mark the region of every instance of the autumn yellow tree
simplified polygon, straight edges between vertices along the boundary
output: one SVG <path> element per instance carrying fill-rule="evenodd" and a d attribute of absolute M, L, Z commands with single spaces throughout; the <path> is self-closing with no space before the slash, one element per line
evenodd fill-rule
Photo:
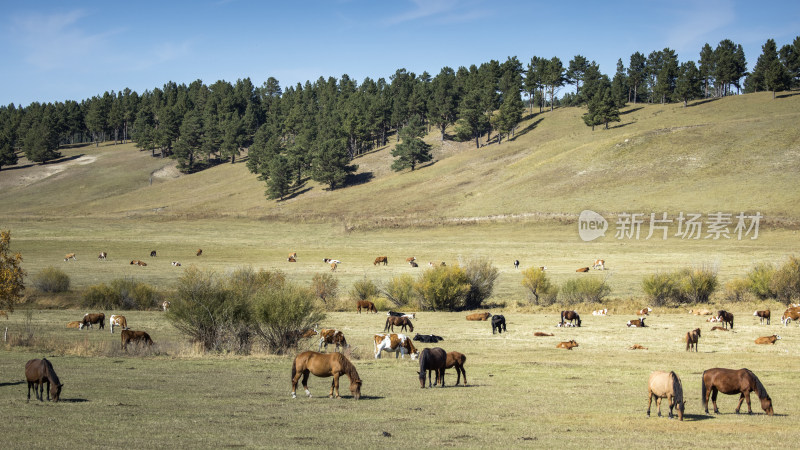
<path fill-rule="evenodd" d="M 25 289 L 24 284 L 25 271 L 21 268 L 22 258 L 19 252 L 12 254 L 10 251 L 10 231 L 4 230 L 0 232 L 0 309 L 4 309 L 12 312 L 16 303 L 22 298 L 22 293 Z"/>

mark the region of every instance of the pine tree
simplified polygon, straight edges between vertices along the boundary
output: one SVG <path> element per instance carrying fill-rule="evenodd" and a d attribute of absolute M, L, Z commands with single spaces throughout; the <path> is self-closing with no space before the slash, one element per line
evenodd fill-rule
<path fill-rule="evenodd" d="M 455 73 L 451 67 L 444 67 L 436 77 L 432 80 L 431 99 L 431 103 L 429 111 L 430 116 L 430 120 L 440 131 L 442 141 L 444 141 L 446 128 L 455 122 L 457 109 L 457 103 L 455 82 L 456 78 Z"/>
<path fill-rule="evenodd" d="M 581 97 L 580 84 L 587 69 L 589 64 L 586 58 L 579 54 L 574 57 L 569 63 L 566 73 L 566 82 L 570 83 L 574 82 L 576 87 L 576 94 L 578 98 L 578 104 L 585 100 Z"/>
<path fill-rule="evenodd" d="M 290 192 L 292 177 L 288 160 L 282 155 L 278 154 L 271 159 L 269 164 L 268 171 L 269 175 L 266 182 L 267 186 L 266 194 L 269 199 L 278 199 L 283 200 Z"/>
<path fill-rule="evenodd" d="M 319 139 L 315 142 L 313 156 L 311 173 L 312 179 L 321 183 L 327 184 L 331 190 L 343 185 L 346 182 L 347 176 L 355 172 L 359 166 L 355 165 L 349 165 L 350 161 L 345 140 L 335 138 Z"/>
<path fill-rule="evenodd" d="M 773 39 L 768 39 L 766 43 L 762 46 L 762 54 L 757 60 L 756 68 L 761 75 L 764 88 L 771 91 L 774 99 L 776 91 L 788 89 L 791 82 L 791 75 L 779 58 L 777 47 Z"/>
<path fill-rule="evenodd" d="M 0 171 L 3 166 L 12 166 L 17 164 L 18 160 L 11 134 L 11 128 L 10 119 L 6 119 L 8 121 L 0 120 Z"/>
<path fill-rule="evenodd" d="M 408 124 L 399 131 L 401 142 L 392 150 L 391 154 L 396 158 L 391 167 L 395 171 L 400 171 L 409 168 L 414 171 L 417 164 L 426 162 L 432 159 L 430 152 L 431 146 L 422 140 L 425 133 L 424 126 L 420 117 L 417 115 L 410 117 Z"/>
<path fill-rule="evenodd" d="M 793 40 L 792 44 L 784 45 L 780 50 L 780 57 L 781 61 L 789 73 L 790 79 L 790 88 L 796 88 L 800 87 L 800 35 Z"/>
<path fill-rule="evenodd" d="M 715 57 L 714 52 L 710 45 L 706 43 L 701 50 L 699 62 L 699 72 L 704 91 L 704 97 L 709 98 L 709 91 L 710 83 L 713 78 L 713 74 L 715 73 Z"/>
<path fill-rule="evenodd" d="M 703 94 L 702 89 L 702 81 L 700 76 L 700 72 L 693 61 L 689 61 L 682 64 L 679 69 L 679 73 L 675 87 L 675 94 L 679 99 L 683 101 L 685 108 L 688 104 L 688 101 L 701 96 Z"/>
<path fill-rule="evenodd" d="M 618 108 L 624 107 L 628 100 L 628 81 L 625 67 L 621 59 L 618 59 L 616 72 L 614 77 L 612 80 L 612 96 Z"/>
<path fill-rule="evenodd" d="M 603 125 L 607 130 L 609 122 L 619 122 L 620 118 L 619 109 L 614 102 L 611 91 L 610 83 L 604 74 L 604 87 L 598 90 L 589 101 L 587 113 L 582 117 L 587 126 L 591 126 L 593 131 L 596 125 Z"/>
<path fill-rule="evenodd" d="M 178 160 L 180 169 L 186 172 L 192 172 L 195 167 L 195 159 L 201 148 L 202 144 L 202 124 L 200 120 L 199 114 L 196 110 L 192 110 L 187 113 L 180 128 L 180 134 L 175 144 L 175 156 Z"/>
<path fill-rule="evenodd" d="M 645 83 L 646 75 L 646 57 L 641 53 L 637 52 L 631 55 L 628 70 L 628 81 L 631 94 L 630 99 L 635 105 L 639 96 L 639 88 Z"/>

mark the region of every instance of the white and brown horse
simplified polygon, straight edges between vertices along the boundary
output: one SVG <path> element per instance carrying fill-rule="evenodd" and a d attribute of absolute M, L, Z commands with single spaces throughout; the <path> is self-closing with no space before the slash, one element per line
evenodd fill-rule
<path fill-rule="evenodd" d="M 403 334 L 374 334 L 375 354 L 375 358 L 380 360 L 382 351 L 390 352 L 394 352 L 396 359 L 399 355 L 402 359 L 407 354 L 409 354 L 412 360 L 416 360 L 419 354 L 417 350 L 414 346 L 411 339 Z"/>

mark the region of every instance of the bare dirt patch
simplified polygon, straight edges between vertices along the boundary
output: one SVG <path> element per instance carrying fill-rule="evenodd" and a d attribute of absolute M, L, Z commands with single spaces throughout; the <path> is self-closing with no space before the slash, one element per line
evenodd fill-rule
<path fill-rule="evenodd" d="M 27 186 L 62 172 L 71 166 L 80 165 L 85 165 L 93 163 L 97 160 L 97 156 L 84 155 L 76 158 L 66 160 L 62 162 L 41 165 L 27 162 L 27 160 L 20 161 L 21 166 L 12 166 L 5 169 L 0 172 L 0 188 L 10 188 L 14 187 Z"/>

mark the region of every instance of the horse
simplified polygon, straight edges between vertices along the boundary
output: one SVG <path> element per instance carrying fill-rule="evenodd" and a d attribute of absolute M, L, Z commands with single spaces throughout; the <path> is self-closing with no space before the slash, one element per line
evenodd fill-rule
<path fill-rule="evenodd" d="M 505 319 L 503 315 L 494 315 L 491 319 L 492 329 L 493 335 L 496 331 L 502 334 L 503 331 L 507 331 L 506 327 L 506 323 Z"/>
<path fill-rule="evenodd" d="M 414 330 L 413 325 L 408 317 L 400 316 L 402 317 L 392 316 L 387 316 L 384 331 L 394 331 L 393 329 L 394 325 L 401 326 L 401 332 L 405 330 L 407 326 L 412 333 Z"/>
<path fill-rule="evenodd" d="M 296 390 L 298 382 L 302 376 L 302 382 L 306 395 L 311 398 L 307 382 L 310 374 L 320 377 L 333 377 L 329 398 L 339 398 L 339 377 L 343 374 L 347 375 L 350 380 L 350 390 L 354 399 L 358 400 L 361 395 L 361 387 L 363 383 L 354 365 L 343 355 L 337 352 L 326 354 L 311 351 L 307 351 L 298 355 L 294 360 L 291 373 L 292 383 L 292 398 L 296 398 Z"/>
<path fill-rule="evenodd" d="M 565 320 L 569 320 L 571 324 L 577 322 L 577 326 L 580 327 L 581 325 L 581 320 L 579 314 L 575 311 L 561 311 L 561 323 L 565 323 Z"/>
<path fill-rule="evenodd" d="M 456 367 L 457 376 L 457 380 L 456 385 L 459 385 L 461 376 L 463 373 L 464 381 L 464 386 L 468 385 L 467 384 L 467 379 L 465 371 L 463 367 L 466 359 L 466 356 L 459 352 L 454 351 L 452 352 L 447 352 L 447 358 L 445 366 L 445 369 L 448 369 L 452 367 Z"/>
<path fill-rule="evenodd" d="M 716 401 L 718 392 L 728 395 L 740 394 L 740 399 L 735 411 L 738 415 L 743 401 L 747 400 L 748 414 L 752 414 L 750 392 L 756 392 L 761 402 L 762 409 L 770 416 L 774 413 L 771 399 L 763 385 L 753 372 L 748 369 L 744 368 L 738 370 L 721 368 L 714 368 L 703 371 L 702 380 L 702 393 L 701 398 L 704 405 L 706 414 L 708 414 L 708 402 L 710 397 L 713 402 L 714 414 L 719 414 Z"/>
<path fill-rule="evenodd" d="M 686 351 L 690 351 L 693 347 L 696 353 L 698 350 L 698 342 L 701 335 L 701 330 L 698 328 L 686 333 L 685 337 L 686 343 Z"/>
<path fill-rule="evenodd" d="M 148 333 L 144 331 L 137 331 L 126 329 L 121 332 L 121 348 L 126 351 L 128 343 L 133 342 L 135 343 L 142 342 L 148 345 L 152 346 L 153 342 Z"/>
<path fill-rule="evenodd" d="M 364 300 L 360 300 L 362 301 L 357 301 L 357 313 L 361 314 L 361 309 L 364 308 L 368 312 L 378 313 L 377 312 L 377 310 L 373 302 L 368 301 Z"/>
<path fill-rule="evenodd" d="M 79 329 L 82 329 L 86 327 L 91 328 L 93 324 L 99 324 L 99 329 L 104 329 L 104 323 L 105 317 L 104 313 L 98 313 L 94 314 L 85 314 L 82 320 Z"/>
<path fill-rule="evenodd" d="M 101 251 L 98 256 L 98 260 L 107 260 L 107 252 Z"/>
<path fill-rule="evenodd" d="M 150 253 L 150 257 L 157 257 L 157 252 L 156 250 L 152 250 Z"/>
<path fill-rule="evenodd" d="M 419 367 L 419 373 L 420 387 L 424 389 L 425 387 L 425 377 L 426 371 L 436 371 L 436 385 L 441 381 L 441 387 L 444 387 L 444 373 L 447 361 L 447 353 L 441 348 L 435 347 L 433 348 L 425 348 L 419 357 L 420 366 Z M 430 382 L 430 373 L 428 373 L 428 381 L 429 387 L 433 386 Z"/>
<path fill-rule="evenodd" d="M 203 251 L 202 249 L 198 249 L 196 253 L 196 257 L 197 255 L 198 257 L 202 255 Z"/>
<path fill-rule="evenodd" d="M 657 399 L 656 400 L 658 412 L 658 416 L 661 417 L 661 412 L 660 408 L 662 399 L 667 397 L 669 406 L 669 418 L 673 418 L 673 408 L 676 407 L 678 418 L 682 421 L 685 408 L 682 386 L 680 378 L 673 372 L 654 371 L 649 378 L 649 385 L 648 389 L 649 393 L 647 416 L 649 417 L 653 398 Z"/>
<path fill-rule="evenodd" d="M 128 328 L 127 322 L 125 316 L 119 315 L 113 315 L 109 317 L 109 322 L 112 335 L 115 325 L 120 327 L 124 330 Z"/>
<path fill-rule="evenodd" d="M 44 384 L 47 383 L 48 387 L 47 396 L 47 400 L 51 402 L 51 395 L 56 403 L 59 401 L 63 385 L 56 374 L 51 363 L 45 358 L 41 359 L 33 359 L 28 361 L 25 366 L 25 373 L 28 384 L 28 392 L 27 401 L 30 402 L 30 393 L 31 387 L 33 387 L 35 396 L 38 400 L 43 401 L 44 392 Z"/>
<path fill-rule="evenodd" d="M 727 328 L 727 325 L 730 324 L 730 328 L 733 329 L 733 327 L 734 315 L 731 313 L 724 310 L 719 310 L 717 314 L 723 324 L 723 327 Z"/>

